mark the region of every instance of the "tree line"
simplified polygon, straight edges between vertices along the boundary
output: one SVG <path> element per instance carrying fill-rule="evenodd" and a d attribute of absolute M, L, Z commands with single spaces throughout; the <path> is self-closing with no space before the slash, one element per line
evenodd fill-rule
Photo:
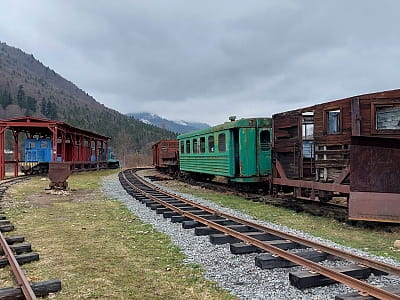
<path fill-rule="evenodd" d="M 42 98 L 39 106 L 37 99 L 31 96 L 25 94 L 23 85 L 19 85 L 17 93 L 15 99 L 12 95 L 7 89 L 0 90 L 0 104 L 5 110 L 8 105 L 15 104 L 19 106 L 20 108 L 25 109 L 25 115 L 31 115 L 35 113 L 39 109 L 42 114 L 47 118 L 52 119 L 57 119 L 58 115 L 58 110 L 56 102 L 50 97 L 49 99 Z"/>

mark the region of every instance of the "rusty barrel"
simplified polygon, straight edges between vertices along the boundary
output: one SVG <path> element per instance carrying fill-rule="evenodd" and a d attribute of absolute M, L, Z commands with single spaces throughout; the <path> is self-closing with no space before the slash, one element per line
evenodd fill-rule
<path fill-rule="evenodd" d="M 50 188 L 66 189 L 68 186 L 67 180 L 71 172 L 69 163 L 61 162 L 50 162 L 49 165 L 49 170 L 48 175 L 50 182 L 49 187 L 50 185 Z"/>

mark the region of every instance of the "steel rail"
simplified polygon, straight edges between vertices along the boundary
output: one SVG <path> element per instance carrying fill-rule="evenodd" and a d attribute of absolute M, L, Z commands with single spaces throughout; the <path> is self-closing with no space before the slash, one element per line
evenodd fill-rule
<path fill-rule="evenodd" d="M 370 259 L 335 248 L 316 242 L 288 233 L 263 225 L 240 218 L 229 214 L 214 210 L 200 204 L 193 202 L 174 194 L 165 191 L 144 180 L 143 178 L 136 176 L 137 179 L 141 182 L 164 194 L 177 199 L 213 214 L 235 221 L 244 225 L 250 226 L 265 232 L 276 235 L 283 238 L 315 249 L 353 262 L 367 266 L 371 268 L 395 275 L 400 277 L 400 267 L 391 265 Z"/>
<path fill-rule="evenodd" d="M 400 299 L 400 296 L 396 295 L 372 285 L 366 283 L 352 277 L 330 269 L 292 253 L 290 253 L 271 245 L 219 224 L 203 218 L 191 213 L 178 208 L 140 189 L 128 181 L 124 172 L 122 173 L 125 180 L 133 189 L 145 196 L 184 216 L 188 217 L 210 227 L 225 233 L 242 240 L 259 248 L 297 264 L 307 268 L 311 271 L 316 272 L 333 280 L 355 289 L 364 294 L 376 297 L 379 299 Z M 143 184 L 152 188 L 153 186 L 142 179 L 136 174 L 132 173 L 133 176 Z M 169 196 L 173 195 L 176 198 L 182 198 L 168 193 L 163 193 Z M 207 209 L 207 211 L 211 212 L 215 210 Z M 186 202 L 192 204 L 191 200 Z M 155 189 L 162 192 L 159 188 Z M 220 213 L 217 215 L 225 215 Z"/>
<path fill-rule="evenodd" d="M 35 300 L 37 299 L 35 294 L 32 288 L 20 266 L 17 261 L 12 251 L 2 233 L 0 231 L 0 243 L 5 255 L 8 260 L 18 285 L 19 285 L 26 300 Z"/>

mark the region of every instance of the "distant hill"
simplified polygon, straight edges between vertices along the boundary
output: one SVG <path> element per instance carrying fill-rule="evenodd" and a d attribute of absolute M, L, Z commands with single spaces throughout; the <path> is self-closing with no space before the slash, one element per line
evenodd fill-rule
<path fill-rule="evenodd" d="M 67 80 L 48 67 L 44 65 L 31 54 L 27 54 L 19 49 L 10 46 L 0 41 L 0 119 L 30 115 L 62 121 L 80 128 L 89 130 L 112 137 L 112 146 L 119 152 L 137 152 L 150 153 L 152 143 L 164 138 L 174 138 L 176 134 L 164 129 L 138 121 L 116 111 L 106 107 L 98 102 L 94 98 L 71 82 Z"/>
<path fill-rule="evenodd" d="M 182 121 L 174 121 L 163 118 L 155 114 L 148 113 L 144 112 L 145 113 L 128 113 L 127 115 L 132 118 L 143 122 L 149 124 L 180 134 L 207 128 L 211 126 L 205 123 L 201 123 Z"/>

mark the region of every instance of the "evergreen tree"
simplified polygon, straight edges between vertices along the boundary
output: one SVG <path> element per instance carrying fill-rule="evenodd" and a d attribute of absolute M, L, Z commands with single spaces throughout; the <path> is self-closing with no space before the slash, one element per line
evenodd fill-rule
<path fill-rule="evenodd" d="M 46 101 L 44 97 L 43 97 L 41 101 L 40 107 L 40 111 L 45 117 L 47 114 L 46 105 Z"/>
<path fill-rule="evenodd" d="M 26 108 L 26 98 L 25 93 L 23 87 L 23 85 L 19 85 L 18 91 L 17 94 L 17 104 L 22 108 Z"/>
<path fill-rule="evenodd" d="M 58 115 L 57 114 L 57 107 L 56 103 L 52 102 L 49 99 L 46 104 L 46 112 L 45 116 L 50 119 L 54 120 L 57 119 Z"/>
<path fill-rule="evenodd" d="M 26 98 L 26 115 L 30 115 L 36 111 L 37 100 L 34 97 L 28 96 Z"/>
<path fill-rule="evenodd" d="M 9 105 L 12 104 L 13 100 L 12 96 L 11 95 L 8 91 L 4 90 L 0 93 L 0 103 L 4 109 Z"/>

